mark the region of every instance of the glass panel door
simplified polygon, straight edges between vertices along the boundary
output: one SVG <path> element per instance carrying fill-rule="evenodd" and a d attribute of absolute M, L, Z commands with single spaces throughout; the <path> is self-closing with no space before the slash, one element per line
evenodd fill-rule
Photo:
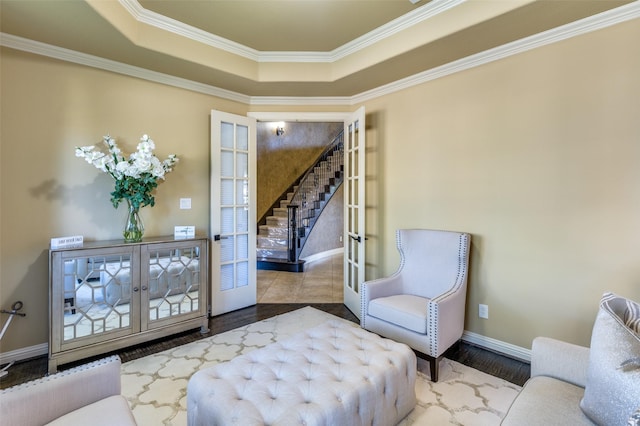
<path fill-rule="evenodd" d="M 212 284 L 211 299 L 212 315 L 216 315 L 252 305 L 256 303 L 256 202 L 255 169 L 256 123 L 255 119 L 230 114 L 212 110 L 211 161 L 211 227 L 212 249 Z"/>
<path fill-rule="evenodd" d="M 356 316 L 360 318 L 360 286 L 364 282 L 365 274 L 365 167 L 365 109 L 361 106 L 345 124 L 345 146 L 344 153 L 345 175 L 344 183 L 345 187 L 344 194 L 345 199 L 344 228 L 344 303 Z"/>

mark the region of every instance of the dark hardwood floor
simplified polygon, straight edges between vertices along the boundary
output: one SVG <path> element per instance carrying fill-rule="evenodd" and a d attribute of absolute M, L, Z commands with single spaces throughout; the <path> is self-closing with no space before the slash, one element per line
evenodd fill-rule
<path fill-rule="evenodd" d="M 209 322 L 210 332 L 203 334 L 196 330 L 182 333 L 166 338 L 127 348 L 116 352 L 124 362 L 140 358 L 155 353 L 227 331 L 258 321 L 301 308 L 305 306 L 311 306 L 355 323 L 359 322 L 356 316 L 342 304 L 336 303 L 324 304 L 259 304 L 229 313 L 211 318 Z M 522 362 L 461 341 L 456 344 L 445 353 L 445 357 L 484 372 L 503 379 L 518 385 L 523 385 L 530 375 L 530 367 L 528 363 Z M 0 388 L 2 389 L 34 379 L 45 376 L 47 372 L 47 357 L 44 356 L 16 363 L 8 369 L 8 375 L 0 379 Z M 60 371 L 90 361 L 87 359 L 61 366 Z"/>

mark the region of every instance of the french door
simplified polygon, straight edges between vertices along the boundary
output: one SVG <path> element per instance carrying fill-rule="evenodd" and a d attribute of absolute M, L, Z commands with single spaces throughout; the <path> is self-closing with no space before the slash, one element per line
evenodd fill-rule
<path fill-rule="evenodd" d="M 255 304 L 257 291 L 256 278 L 256 119 L 212 110 L 211 115 L 211 184 L 210 235 L 212 247 L 211 254 L 211 315 L 217 315 Z"/>
<path fill-rule="evenodd" d="M 344 194 L 344 303 L 350 311 L 360 318 L 360 290 L 365 278 L 365 159 L 365 110 L 362 106 L 345 121 L 344 136 L 344 154 L 345 176 L 343 183 L 345 185 Z"/>

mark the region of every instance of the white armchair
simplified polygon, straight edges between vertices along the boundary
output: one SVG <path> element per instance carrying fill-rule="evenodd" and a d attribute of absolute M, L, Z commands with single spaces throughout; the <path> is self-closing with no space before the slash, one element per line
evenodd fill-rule
<path fill-rule="evenodd" d="M 429 361 L 432 381 L 438 381 L 438 363 L 443 353 L 461 338 L 464 328 L 470 237 L 467 233 L 434 230 L 414 229 L 397 230 L 397 247 L 402 258 L 398 270 L 391 276 L 363 283 L 361 294 L 361 326 L 365 329 L 396 341 L 404 343 L 426 356 Z"/>
<path fill-rule="evenodd" d="M 69 426 L 87 425 L 98 426 L 135 426 L 136 422 L 125 397 L 121 395 L 121 361 L 117 355 L 102 359 L 0 391 L 0 424 L 5 425 L 36 426 L 46 425 Z"/>

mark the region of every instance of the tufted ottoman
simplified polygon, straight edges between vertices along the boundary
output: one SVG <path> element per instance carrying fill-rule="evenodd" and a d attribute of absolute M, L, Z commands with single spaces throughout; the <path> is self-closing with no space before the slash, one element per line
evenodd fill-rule
<path fill-rule="evenodd" d="M 406 345 L 382 338 L 343 320 L 332 320 L 262 348 L 237 357 L 232 360 L 197 372 L 189 380 L 187 394 L 188 425 L 324 425 L 328 426 L 377 425 L 395 425 L 415 407 L 416 358 L 414 352 Z"/>

